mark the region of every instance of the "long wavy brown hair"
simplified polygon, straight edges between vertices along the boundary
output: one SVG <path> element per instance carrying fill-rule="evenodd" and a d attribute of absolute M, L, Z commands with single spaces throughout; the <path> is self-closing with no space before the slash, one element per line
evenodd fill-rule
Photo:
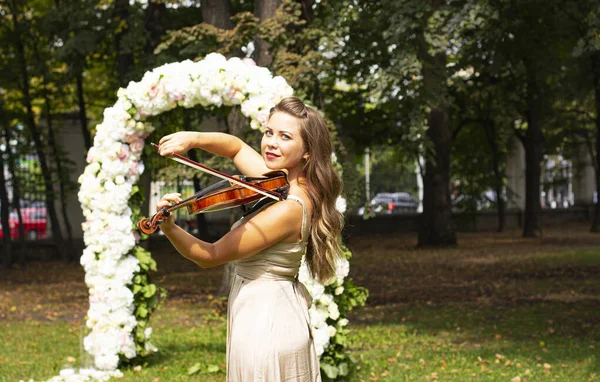
<path fill-rule="evenodd" d="M 336 259 L 341 256 L 340 235 L 344 222 L 343 216 L 336 208 L 336 201 L 342 190 L 342 182 L 334 167 L 332 159 L 333 147 L 332 141 L 325 121 L 317 111 L 307 106 L 299 99 L 295 97 L 287 97 L 270 110 L 270 116 L 276 112 L 283 112 L 299 119 L 304 148 L 309 155 L 306 159 L 302 173 L 309 198 L 313 207 L 309 238 L 306 257 L 308 267 L 312 277 L 325 284 L 335 275 Z"/>

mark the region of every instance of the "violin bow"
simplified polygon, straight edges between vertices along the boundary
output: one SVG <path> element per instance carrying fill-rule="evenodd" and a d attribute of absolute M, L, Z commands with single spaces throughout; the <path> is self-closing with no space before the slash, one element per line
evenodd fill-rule
<path fill-rule="evenodd" d="M 284 199 L 283 196 L 247 182 L 203 165 L 190 159 L 176 153 L 168 155 L 170 159 L 190 167 L 206 173 L 231 182 L 242 187 L 247 188 L 258 193 L 275 200 L 280 201 Z M 159 146 L 154 143 L 150 144 L 158 150 Z"/>

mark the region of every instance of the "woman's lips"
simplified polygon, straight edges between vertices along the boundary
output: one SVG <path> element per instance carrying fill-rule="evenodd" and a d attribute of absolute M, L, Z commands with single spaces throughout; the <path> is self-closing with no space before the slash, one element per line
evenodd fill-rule
<path fill-rule="evenodd" d="M 267 159 L 271 159 L 269 160 L 275 159 L 279 157 L 280 156 L 272 153 L 266 153 L 265 155 Z"/>

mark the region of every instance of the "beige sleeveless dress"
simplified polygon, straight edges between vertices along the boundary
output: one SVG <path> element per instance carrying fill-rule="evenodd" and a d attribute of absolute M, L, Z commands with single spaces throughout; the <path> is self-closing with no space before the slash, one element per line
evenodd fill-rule
<path fill-rule="evenodd" d="M 321 381 L 319 364 L 310 330 L 308 309 L 313 300 L 304 286 L 297 278 L 301 260 L 306 251 L 308 231 L 307 208 L 301 199 L 290 194 L 287 198 L 299 202 L 303 208 L 302 232 L 300 243 L 278 243 L 253 256 L 235 262 L 235 272 L 229 297 L 227 317 L 228 321 L 227 350 L 227 382 L 265 381 L 269 382 L 288 381 Z M 251 215 L 237 221 L 233 228 L 249 219 Z"/>

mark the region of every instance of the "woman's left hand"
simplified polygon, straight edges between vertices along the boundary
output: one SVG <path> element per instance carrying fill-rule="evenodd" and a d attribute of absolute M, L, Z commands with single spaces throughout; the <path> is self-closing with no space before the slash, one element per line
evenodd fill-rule
<path fill-rule="evenodd" d="M 176 203 L 178 203 L 182 201 L 180 193 L 168 193 L 163 196 L 156 206 L 156 210 L 157 212 L 164 208 Z M 173 215 L 172 214 L 160 225 L 174 225 Z"/>

